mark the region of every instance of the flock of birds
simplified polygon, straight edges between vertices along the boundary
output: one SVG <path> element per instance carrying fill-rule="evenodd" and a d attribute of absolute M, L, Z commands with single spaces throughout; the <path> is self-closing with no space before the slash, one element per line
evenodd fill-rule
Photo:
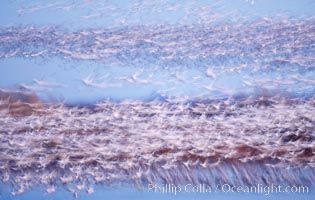
<path fill-rule="evenodd" d="M 0 118 L 1 129 L 0 134 L 0 174 L 4 182 L 12 182 L 14 186 L 13 194 L 19 194 L 34 185 L 42 184 L 46 186 L 48 194 L 54 192 L 61 183 L 77 196 L 83 190 L 89 193 L 93 193 L 93 186 L 97 183 L 112 185 L 123 183 L 133 183 L 140 188 L 149 183 L 171 183 L 175 184 L 194 183 L 216 184 L 220 183 L 249 184 L 262 183 L 267 184 L 276 183 L 312 185 L 315 177 L 315 137 L 313 133 L 315 126 L 315 98 L 303 99 L 264 94 L 259 96 L 237 97 L 220 100 L 206 100 L 181 102 L 155 101 L 148 102 L 134 101 L 113 102 L 105 101 L 92 107 L 75 107 L 62 104 L 44 104 L 29 93 L 1 91 L 2 96 Z"/>
<path fill-rule="evenodd" d="M 224 70 L 231 70 L 237 72 L 248 70 L 254 72 L 258 70 L 299 70 L 312 69 L 314 65 L 314 18 L 304 20 L 286 19 L 279 19 L 274 22 L 264 19 L 259 20 L 245 24 L 198 24 L 178 26 L 169 25 L 143 26 L 134 27 L 130 26 L 104 29 L 89 29 L 70 32 L 56 27 L 4 27 L 0 29 L 0 47 L 1 51 L 0 58 L 16 57 L 31 58 L 52 56 L 66 59 L 89 60 L 103 63 L 107 66 L 112 65 L 150 66 L 155 65 L 163 69 L 178 67 L 192 67 L 205 68 L 209 66 Z"/>
<path fill-rule="evenodd" d="M 0 27 L 0 60 L 18 57 L 30 59 L 57 57 L 71 61 L 90 61 L 120 68 L 131 66 L 137 69 L 133 74 L 118 76 L 109 73 L 97 76 L 90 74 L 79 81 L 86 86 L 101 90 L 123 87 L 122 83 L 152 85 L 160 87 L 159 93 L 165 98 L 151 101 L 127 100 L 116 102 L 108 100 L 89 106 L 68 105 L 60 102 L 44 103 L 31 92 L 57 87 L 69 87 L 63 83 L 33 79 L 32 85 L 21 84 L 22 91 L 0 89 L 0 176 L 4 183 L 11 182 L 13 186 L 12 195 L 20 194 L 35 185 L 45 184 L 47 193 L 54 193 L 61 184 L 76 196 L 82 191 L 93 193 L 95 184 L 113 185 L 123 183 L 133 183 L 139 188 L 148 183 L 200 183 L 215 184 L 220 183 L 249 184 L 262 183 L 267 184 L 276 183 L 312 185 L 315 179 L 315 100 L 314 96 L 315 38 L 315 19 L 278 18 L 274 19 L 265 18 L 236 22 L 223 21 L 226 16 L 210 11 L 214 5 L 199 7 L 194 6 L 195 0 L 179 4 L 169 0 L 136 1 L 128 12 L 116 6 L 107 5 L 108 1 L 87 1 L 83 4 L 68 0 L 25 8 L 17 12 L 22 15 L 46 9 L 56 9 L 69 10 L 85 8 L 91 4 L 99 5 L 82 19 L 107 16 L 119 21 L 118 26 L 112 26 L 69 31 L 57 26 L 12 26 Z M 137 20 L 131 22 L 122 16 L 137 16 L 138 12 L 159 12 L 164 11 L 186 10 L 183 20 L 189 22 L 191 15 L 198 19 L 196 23 L 139 24 Z M 175 89 L 186 83 L 209 93 L 202 93 L 195 98 L 172 95 Z M 232 82 L 233 77 L 238 77 L 245 93 L 240 88 L 224 87 L 222 82 Z M 199 73 L 190 73 L 192 69 Z M 252 4 L 256 1 L 246 1 Z"/>
<path fill-rule="evenodd" d="M 107 73 L 99 75 L 91 73 L 85 77 L 81 77 L 81 84 L 101 90 L 122 87 L 126 84 L 137 85 L 159 86 L 161 94 L 171 96 L 173 91 L 181 85 L 193 88 L 198 94 L 211 95 L 217 94 L 224 95 L 232 95 L 241 91 L 247 93 L 259 88 L 282 91 L 297 95 L 309 95 L 314 93 L 314 68 L 315 64 L 314 53 L 315 49 L 314 18 L 301 20 L 288 18 L 271 20 L 263 19 L 245 23 L 196 24 L 186 25 L 155 25 L 133 26 L 99 29 L 88 29 L 73 31 L 68 31 L 53 26 L 41 27 L 8 27 L 0 28 L 0 59 L 6 59 L 16 57 L 28 59 L 43 59 L 49 62 L 49 58 L 54 57 L 70 61 L 75 60 L 79 61 L 86 60 L 100 64 L 105 68 L 114 67 L 118 68 L 131 67 L 137 69 L 133 74 L 122 76 L 113 76 Z M 21 87 L 33 91 L 41 91 L 48 89 L 47 84 L 43 87 L 43 80 L 35 80 L 31 83 L 22 83 Z M 228 77 L 239 77 L 238 81 L 234 84 L 243 86 L 238 88 L 232 88 L 226 84 Z M 50 84 L 51 87 L 68 87 L 65 83 Z M 191 69 L 195 70 L 196 74 L 190 74 Z"/>

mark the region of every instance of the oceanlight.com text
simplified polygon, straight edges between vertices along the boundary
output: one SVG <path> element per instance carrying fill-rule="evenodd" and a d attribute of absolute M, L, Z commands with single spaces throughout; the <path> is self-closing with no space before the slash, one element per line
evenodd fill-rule
<path fill-rule="evenodd" d="M 192 184 L 181 185 L 171 184 L 148 184 L 147 191 L 151 192 L 160 193 L 165 193 L 172 194 L 176 195 L 180 193 L 214 193 L 218 192 L 227 193 L 254 193 L 258 194 L 269 195 L 275 193 L 309 193 L 310 191 L 309 187 L 305 185 L 284 185 L 274 184 L 266 185 L 262 184 L 250 185 L 244 185 L 222 184 L 213 185 L 201 184 L 196 184 L 198 185 Z"/>

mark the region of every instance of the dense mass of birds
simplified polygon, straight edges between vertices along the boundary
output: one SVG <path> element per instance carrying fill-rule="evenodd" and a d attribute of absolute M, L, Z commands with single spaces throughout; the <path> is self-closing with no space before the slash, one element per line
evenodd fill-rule
<path fill-rule="evenodd" d="M 54 56 L 68 59 L 89 60 L 105 63 L 109 65 L 117 65 L 117 63 L 125 65 L 152 65 L 152 63 L 163 68 L 178 66 L 185 67 L 199 67 L 211 66 L 222 69 L 231 68 L 236 71 L 249 70 L 253 71 L 260 70 L 312 70 L 314 66 L 314 50 L 315 42 L 314 31 L 315 27 L 314 19 L 299 20 L 289 19 L 284 19 L 273 22 L 267 19 L 262 19 L 257 21 L 237 24 L 221 24 L 217 25 L 205 24 L 198 24 L 178 26 L 161 25 L 151 26 L 131 26 L 103 29 L 93 29 L 73 31 L 68 31 L 55 27 L 3 27 L 0 31 L 0 47 L 1 51 L 0 58 L 15 57 L 49 57 Z"/>
<path fill-rule="evenodd" d="M 113 102 L 105 101 L 92 107 L 77 107 L 60 104 L 43 104 L 34 95 L 26 93 L 2 91 L 0 125 L 1 123 L 0 140 L 0 174 L 4 182 L 12 182 L 14 186 L 13 194 L 19 194 L 34 185 L 45 184 L 48 193 L 54 192 L 60 183 L 76 195 L 82 190 L 92 193 L 94 183 L 109 185 L 124 183 L 133 183 L 140 189 L 148 183 L 204 183 L 211 184 L 224 183 L 253 184 L 258 183 L 269 184 L 273 183 L 290 184 L 312 184 L 315 179 L 315 135 L 315 103 L 314 98 L 302 99 L 265 95 L 245 97 L 237 97 L 219 100 L 204 100 L 180 103 L 155 101 L 148 102 L 134 101 Z"/>

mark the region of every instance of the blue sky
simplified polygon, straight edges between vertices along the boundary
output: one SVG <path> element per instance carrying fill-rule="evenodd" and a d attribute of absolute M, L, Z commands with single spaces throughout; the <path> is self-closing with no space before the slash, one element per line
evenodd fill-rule
<path fill-rule="evenodd" d="M 49 24 L 64 26 L 68 28 L 76 28 L 80 29 L 90 27 L 94 27 L 119 26 L 125 23 L 143 24 L 156 22 L 177 23 L 181 21 L 185 11 L 211 5 L 210 7 L 207 7 L 206 12 L 223 13 L 234 13 L 227 15 L 230 20 L 235 20 L 235 15 L 244 16 L 248 16 L 252 18 L 258 16 L 264 16 L 268 17 L 277 15 L 299 17 L 310 17 L 314 15 L 315 2 L 311 0 L 253 0 L 236 0 L 232 1 L 226 0 L 211 0 L 183 1 L 179 4 L 174 1 L 165 1 L 168 3 L 159 3 L 159 1 L 152 1 L 153 3 L 149 4 L 150 1 L 130 0 L 108 1 L 110 3 L 104 3 L 107 1 L 74 1 L 70 0 L 62 1 L 32 1 L 20 0 L 16 1 L 8 0 L 3 0 L 0 4 L 0 24 L 5 26 L 8 25 L 37 25 L 41 26 Z M 194 16 L 197 22 L 199 17 Z M 191 19 L 187 19 L 186 22 L 191 22 Z M 136 6 L 140 8 L 135 12 Z M 152 10 L 153 7 L 157 10 Z M 84 3 L 92 2 L 88 4 Z M 141 2 L 145 2 L 147 5 Z"/>

